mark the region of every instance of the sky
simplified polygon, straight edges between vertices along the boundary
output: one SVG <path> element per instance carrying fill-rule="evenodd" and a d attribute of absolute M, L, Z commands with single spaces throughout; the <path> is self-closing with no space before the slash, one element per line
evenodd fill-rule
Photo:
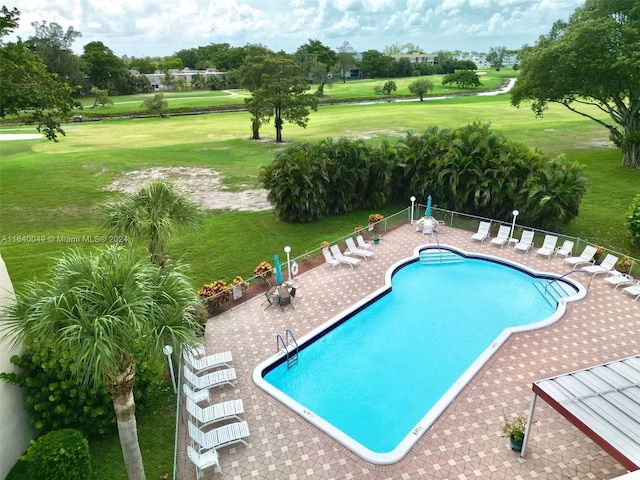
<path fill-rule="evenodd" d="M 228 43 L 236 48 L 251 43 L 259 43 L 273 50 L 293 53 L 310 39 L 318 40 L 336 51 L 345 41 L 358 52 L 372 49 L 383 51 L 386 46 L 412 43 L 428 53 L 440 50 L 471 52 L 488 52 L 491 47 L 503 46 L 509 49 L 517 49 L 526 44 L 534 44 L 540 35 L 547 34 L 555 20 L 566 20 L 584 0 L 13 0 L 4 4 L 9 8 L 16 7 L 21 12 L 19 28 L 4 41 L 15 40 L 16 35 L 26 39 L 34 34 L 33 22 L 59 23 L 65 31 L 70 26 L 83 35 L 73 45 L 74 52 L 80 54 L 84 45 L 93 41 L 101 41 L 118 56 L 138 57 L 169 56 L 182 49 L 194 48 L 214 43 Z"/>

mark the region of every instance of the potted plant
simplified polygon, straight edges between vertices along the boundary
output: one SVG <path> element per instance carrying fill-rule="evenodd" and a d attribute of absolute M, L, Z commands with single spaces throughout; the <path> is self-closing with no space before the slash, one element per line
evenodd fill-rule
<path fill-rule="evenodd" d="M 506 415 L 503 415 L 503 424 L 500 437 L 510 438 L 511 449 L 515 451 L 521 451 L 526 429 L 526 418 L 522 416 L 514 416 L 511 420 L 506 417 Z"/>

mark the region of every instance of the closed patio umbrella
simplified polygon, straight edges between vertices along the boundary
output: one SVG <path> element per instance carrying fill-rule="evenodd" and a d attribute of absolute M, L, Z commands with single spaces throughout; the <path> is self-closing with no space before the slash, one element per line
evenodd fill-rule
<path fill-rule="evenodd" d="M 429 195 L 427 200 L 427 204 L 425 214 L 426 217 L 432 217 L 432 199 L 431 195 Z"/>
<path fill-rule="evenodd" d="M 281 267 L 278 255 L 274 255 L 274 264 L 275 280 L 276 284 L 280 284 L 283 283 L 283 279 Z"/>

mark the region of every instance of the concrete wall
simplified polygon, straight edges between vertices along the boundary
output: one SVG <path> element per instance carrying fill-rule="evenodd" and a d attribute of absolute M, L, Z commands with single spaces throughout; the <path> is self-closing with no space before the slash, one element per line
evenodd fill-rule
<path fill-rule="evenodd" d="M 24 392 L 22 388 L 15 386 L 0 379 L 0 479 L 5 479 L 9 472 L 26 449 L 33 434 L 33 430 L 28 423 L 27 417 L 24 407 Z M 11 281 L 4 262 L 0 254 L 0 310 L 15 298 Z M 0 342 L 0 372 L 13 372 L 18 368 L 9 361 L 12 355 L 19 354 L 21 350 L 12 350 L 7 338 L 1 337 Z"/>

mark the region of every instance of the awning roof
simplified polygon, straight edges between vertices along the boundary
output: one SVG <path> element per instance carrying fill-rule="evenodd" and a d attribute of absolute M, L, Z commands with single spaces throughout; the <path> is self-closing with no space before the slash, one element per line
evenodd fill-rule
<path fill-rule="evenodd" d="M 532 390 L 612 456 L 630 471 L 640 469 L 640 354 L 631 357 L 534 382 Z M 531 407 L 531 418 L 535 402 L 535 395 Z"/>

